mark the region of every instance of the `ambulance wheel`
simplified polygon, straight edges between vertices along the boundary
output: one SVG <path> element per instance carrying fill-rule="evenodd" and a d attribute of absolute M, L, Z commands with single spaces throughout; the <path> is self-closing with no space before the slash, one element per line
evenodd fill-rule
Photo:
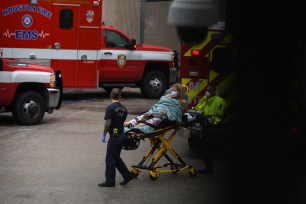
<path fill-rule="evenodd" d="M 155 176 L 150 175 L 150 180 L 154 181 L 158 179 L 157 178 L 159 177 Z"/>
<path fill-rule="evenodd" d="M 33 91 L 24 91 L 26 92 L 22 92 L 17 95 L 14 101 L 13 107 L 13 111 L 12 112 L 14 117 L 20 124 L 25 125 L 35 125 L 39 123 L 42 119 L 45 113 L 46 109 L 46 105 L 45 101 L 41 95 L 37 92 Z"/>
<path fill-rule="evenodd" d="M 141 93 L 147 98 L 154 99 L 158 99 L 165 93 L 167 86 L 167 80 L 165 74 L 160 71 L 156 70 L 149 70 L 151 71 L 147 71 L 144 76 L 142 82 L 140 89 L 141 89 Z"/>
<path fill-rule="evenodd" d="M 150 177 L 151 180 L 154 181 L 158 178 L 158 173 L 152 172 L 154 171 L 149 171 Z"/>

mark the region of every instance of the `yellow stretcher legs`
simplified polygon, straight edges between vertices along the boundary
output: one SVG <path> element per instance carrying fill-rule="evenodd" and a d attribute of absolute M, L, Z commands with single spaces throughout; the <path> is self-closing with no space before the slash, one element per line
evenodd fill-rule
<path fill-rule="evenodd" d="M 175 125 L 175 126 L 161 130 L 156 130 L 158 134 L 148 138 L 150 139 L 151 147 L 145 155 L 138 165 L 133 165 L 131 168 L 131 172 L 137 177 L 142 170 L 149 170 L 150 180 L 156 180 L 160 173 L 176 173 L 185 170 L 189 170 L 189 176 L 196 176 L 196 169 L 189 165 L 185 163 L 183 159 L 179 156 L 171 146 L 170 143 L 178 131 L 182 127 L 179 125 Z M 158 163 L 163 156 L 168 161 L 164 164 L 157 166 L 157 162 Z M 179 163 L 175 163 L 172 158 L 174 157 Z M 156 151 L 155 155 L 152 159 L 149 164 L 149 159 L 153 156 Z M 167 151 L 171 153 L 172 157 L 167 154 Z M 172 130 L 172 134 L 166 134 Z M 166 169 L 164 168 L 170 166 L 170 169 Z"/>

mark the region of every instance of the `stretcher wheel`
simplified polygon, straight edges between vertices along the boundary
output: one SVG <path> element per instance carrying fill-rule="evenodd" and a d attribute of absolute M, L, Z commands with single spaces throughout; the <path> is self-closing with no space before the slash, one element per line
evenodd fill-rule
<path fill-rule="evenodd" d="M 174 174 L 178 172 L 178 167 L 175 165 L 171 165 L 171 169 L 173 172 L 172 173 Z"/>
<path fill-rule="evenodd" d="M 130 172 L 132 173 L 137 177 L 138 176 L 140 171 L 134 168 L 131 168 Z"/>
<path fill-rule="evenodd" d="M 158 178 L 158 174 L 152 171 L 149 171 L 150 175 L 150 179 L 153 181 L 154 181 Z"/>
<path fill-rule="evenodd" d="M 133 173 L 136 178 L 139 174 L 139 173 L 130 172 Z"/>
<path fill-rule="evenodd" d="M 154 181 L 158 178 L 156 177 L 155 177 L 151 175 L 150 174 L 150 178 L 153 182 Z"/>
<path fill-rule="evenodd" d="M 194 177 L 197 173 L 195 168 L 190 168 L 189 171 L 189 175 L 192 177 Z"/>

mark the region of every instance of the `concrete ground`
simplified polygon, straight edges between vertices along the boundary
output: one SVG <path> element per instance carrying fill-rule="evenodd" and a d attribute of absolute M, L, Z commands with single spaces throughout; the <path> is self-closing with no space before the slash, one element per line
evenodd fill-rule
<path fill-rule="evenodd" d="M 114 204 L 129 203 L 141 204 L 160 203 L 174 204 L 181 203 L 200 203 L 211 204 L 228 203 L 230 194 L 230 180 L 228 162 L 223 160 L 215 160 L 215 172 L 211 175 L 202 175 L 198 174 L 194 177 L 190 177 L 188 169 L 175 174 L 169 173 L 159 174 L 158 180 L 152 181 L 149 177 L 149 173 L 145 170 L 141 171 L 138 177 L 126 186 L 119 185 L 123 178 L 117 171 L 116 188 L 100 188 L 97 184 L 104 181 L 106 143 L 101 143 L 101 136 L 104 124 L 104 111 L 110 100 L 107 93 L 101 89 L 96 90 L 66 90 L 62 108 L 50 115 L 46 114 L 41 124 L 34 126 L 20 126 L 13 121 L 11 114 L 0 114 L 0 203 L 13 204 L 71 203 L 76 204 L 93 203 Z M 122 102 L 128 109 L 130 119 L 145 111 L 158 100 L 143 99 L 138 89 L 123 89 Z M 171 145 L 187 164 L 193 165 L 197 169 L 205 167 L 195 150 L 189 149 L 186 135 L 180 132 L 174 138 Z M 122 157 L 128 167 L 139 163 L 150 147 L 149 140 L 142 141 L 138 149 L 129 151 L 123 150 Z"/>

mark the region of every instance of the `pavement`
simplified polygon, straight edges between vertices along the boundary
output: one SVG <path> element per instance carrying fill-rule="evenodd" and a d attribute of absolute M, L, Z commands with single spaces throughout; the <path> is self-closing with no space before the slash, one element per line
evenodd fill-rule
<path fill-rule="evenodd" d="M 175 173 L 161 173 L 155 181 L 151 181 L 148 170 L 142 170 L 137 177 L 125 186 L 118 185 L 123 179 L 118 171 L 116 178 L 116 188 L 102 188 L 97 185 L 104 181 L 106 144 L 101 142 L 101 136 L 104 125 L 105 106 L 110 103 L 106 92 L 99 90 L 94 91 L 82 90 L 75 92 L 66 90 L 63 104 L 61 109 L 56 111 L 52 114 L 46 114 L 41 124 L 33 126 L 20 126 L 13 121 L 10 113 L 0 114 L 0 203 L 9 204 L 44 204 L 55 203 L 82 204 L 86 203 L 121 204 L 131 203 L 135 204 L 166 203 L 172 204 L 183 203 L 216 204 L 228 202 L 230 194 L 228 162 L 215 160 L 215 172 L 211 175 L 202 175 L 190 176 L 188 170 Z M 204 165 L 196 151 L 189 149 L 186 135 L 181 130 L 171 143 L 172 147 L 186 163 L 196 168 L 204 168 Z M 122 100 L 129 110 L 129 120 L 147 109 L 157 101 L 142 98 L 138 90 L 132 89 L 126 89 L 123 94 Z M 149 140 L 141 141 L 138 149 L 129 151 L 123 150 L 122 157 L 128 167 L 138 164 L 150 148 Z"/>

